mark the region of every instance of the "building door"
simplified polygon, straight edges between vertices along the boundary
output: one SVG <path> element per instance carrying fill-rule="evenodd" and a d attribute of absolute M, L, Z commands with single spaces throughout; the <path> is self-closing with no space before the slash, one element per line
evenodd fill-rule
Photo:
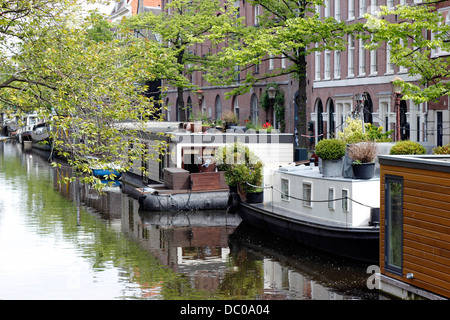
<path fill-rule="evenodd" d="M 409 124 L 407 121 L 407 114 L 406 116 L 407 110 L 407 105 L 405 100 L 401 100 L 400 103 L 400 126 L 401 140 L 409 140 L 410 133 Z"/>
<path fill-rule="evenodd" d="M 437 140 L 436 142 L 438 146 L 442 146 L 443 144 L 443 115 L 442 111 L 437 111 Z"/>
<path fill-rule="evenodd" d="M 317 140 L 315 141 L 319 141 L 323 139 L 323 134 L 324 130 L 323 125 L 323 105 L 321 100 L 319 98 L 316 103 L 317 107 L 316 106 L 317 124 Z"/>
<path fill-rule="evenodd" d="M 334 138 L 335 134 L 335 118 L 334 104 L 332 99 L 329 99 L 328 102 L 328 138 Z"/>
<path fill-rule="evenodd" d="M 384 255 L 385 259 L 385 269 L 396 274 L 402 274 L 402 269 L 403 225 L 403 177 L 398 176 L 385 175 L 385 204 L 384 221 L 385 227 L 384 231 L 385 253 Z"/>

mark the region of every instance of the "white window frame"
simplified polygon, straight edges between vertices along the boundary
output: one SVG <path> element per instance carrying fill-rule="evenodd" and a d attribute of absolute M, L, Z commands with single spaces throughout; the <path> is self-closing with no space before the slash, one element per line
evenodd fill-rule
<path fill-rule="evenodd" d="M 335 20 L 340 21 L 341 21 L 341 11 L 340 0 L 334 0 L 334 11 L 335 9 L 334 14 Z"/>
<path fill-rule="evenodd" d="M 352 35 L 348 35 L 348 60 L 347 73 L 347 77 L 354 77 L 354 66 L 355 58 L 354 60 L 355 55 L 354 38 Z"/>
<path fill-rule="evenodd" d="M 328 50 L 326 50 L 324 54 L 324 80 L 329 80 L 331 76 L 331 52 Z"/>
<path fill-rule="evenodd" d="M 359 17 L 362 18 L 367 11 L 367 9 L 366 0 L 359 0 Z"/>
<path fill-rule="evenodd" d="M 355 18 L 355 0 L 348 0 L 348 16 L 347 21 L 356 19 Z"/>
<path fill-rule="evenodd" d="M 312 182 L 310 182 L 304 181 L 302 184 L 302 200 L 303 198 L 302 204 L 304 207 L 308 207 L 311 208 L 312 206 L 312 199 L 313 189 Z M 309 195 L 304 193 L 308 191 L 308 189 L 305 189 L 305 186 L 310 188 L 309 189 Z"/>
<path fill-rule="evenodd" d="M 320 51 L 316 51 L 314 55 L 315 57 L 315 80 L 320 80 L 321 78 L 321 62 L 320 55 L 321 57 Z M 318 45 L 319 44 L 316 44 L 316 48 Z"/>
<path fill-rule="evenodd" d="M 358 75 L 361 76 L 365 76 L 366 63 L 365 58 L 365 52 L 364 43 L 363 39 L 359 39 L 359 54 L 358 52 L 359 58 L 359 70 Z"/>
<path fill-rule="evenodd" d="M 341 52 L 339 51 L 335 51 L 334 54 L 334 78 L 336 79 L 340 79 L 341 75 Z"/>
<path fill-rule="evenodd" d="M 280 180 L 281 182 L 280 189 L 281 187 L 281 200 L 289 202 L 290 200 L 289 194 L 290 190 L 290 179 L 282 177 Z"/>
<path fill-rule="evenodd" d="M 349 207 L 349 199 L 348 201 L 349 194 L 349 190 L 347 189 L 342 189 L 341 193 L 341 197 L 344 198 L 340 201 L 342 202 L 341 208 L 343 212 L 349 212 L 350 208 Z"/>
<path fill-rule="evenodd" d="M 330 187 L 328 190 L 328 209 L 332 211 L 336 210 L 335 209 L 335 200 L 334 202 L 335 194 L 335 189 L 334 187 Z"/>

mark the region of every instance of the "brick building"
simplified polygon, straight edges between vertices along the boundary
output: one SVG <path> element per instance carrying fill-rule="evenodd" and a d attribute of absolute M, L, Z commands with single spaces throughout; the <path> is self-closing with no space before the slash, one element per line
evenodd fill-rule
<path fill-rule="evenodd" d="M 314 149 L 314 144 L 323 137 L 328 138 L 342 130 L 345 114 L 353 110 L 361 103 L 364 107 L 364 115 L 365 121 L 384 128 L 384 131 L 395 130 L 396 116 L 393 91 L 391 81 L 396 77 L 413 82 L 419 79 L 408 75 L 408 70 L 398 67 L 390 62 L 390 47 L 383 43 L 377 50 L 369 51 L 363 47 L 363 42 L 353 36 L 349 36 L 347 50 L 318 52 L 307 57 L 308 67 L 307 76 L 308 114 L 310 142 L 310 148 Z M 295 99 L 297 84 L 294 78 L 289 75 L 258 82 L 249 93 L 225 99 L 225 94 L 232 88 L 228 86 L 212 86 L 203 79 L 201 73 L 197 72 L 192 75 L 192 82 L 200 87 L 203 93 L 199 101 L 196 92 L 186 90 L 184 94 L 184 100 L 192 113 L 196 114 L 200 109 L 211 119 L 219 119 L 224 111 L 231 110 L 238 114 L 241 126 L 246 119 L 263 123 L 267 120 L 276 125 L 277 121 L 271 109 L 267 112 L 260 107 L 263 92 L 269 82 L 276 82 L 285 95 L 286 132 L 295 132 L 297 113 Z M 450 142 L 449 98 L 445 96 L 436 103 L 427 103 L 415 104 L 412 100 L 400 101 L 400 118 L 401 138 L 440 145 Z M 363 14 L 367 12 L 375 12 L 380 5 L 394 6 L 398 4 L 417 0 L 325 0 L 324 5 L 316 8 L 322 17 L 332 16 L 347 23 L 364 22 Z M 243 0 L 233 2 L 239 9 L 239 14 L 246 16 L 246 24 L 256 24 L 262 8 L 254 6 Z M 271 57 L 250 72 L 263 74 L 272 69 L 281 68 L 290 61 L 281 57 Z M 166 120 L 175 121 L 179 119 L 175 105 L 177 92 L 169 89 L 164 101 L 167 106 Z M 450 3 L 440 4 L 439 9 L 450 23 Z M 208 46 L 203 45 L 191 49 L 199 56 L 212 51 Z M 436 50 L 433 55 L 443 55 L 448 53 Z M 161 0 L 162 11 L 169 0 Z M 237 78 L 234 87 L 241 82 Z M 246 76 L 242 72 L 241 79 Z"/>

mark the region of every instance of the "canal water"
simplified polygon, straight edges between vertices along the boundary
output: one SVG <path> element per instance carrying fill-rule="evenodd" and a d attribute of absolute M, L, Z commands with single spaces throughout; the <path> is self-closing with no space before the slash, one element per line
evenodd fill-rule
<path fill-rule="evenodd" d="M 69 174 L 67 169 L 56 170 L 48 164 L 48 155 L 34 150 L 26 150 L 19 144 L 11 142 L 0 142 L 0 299 L 42 300 L 89 299 L 146 299 L 169 300 L 181 299 L 320 300 L 380 300 L 378 292 L 367 288 L 368 265 L 340 259 L 288 243 L 283 240 L 259 232 L 241 224 L 239 218 L 224 211 L 180 212 L 141 212 L 137 201 L 123 193 L 119 187 L 108 188 L 102 196 L 86 187 L 75 183 L 68 185 L 58 183 L 59 176 Z"/>

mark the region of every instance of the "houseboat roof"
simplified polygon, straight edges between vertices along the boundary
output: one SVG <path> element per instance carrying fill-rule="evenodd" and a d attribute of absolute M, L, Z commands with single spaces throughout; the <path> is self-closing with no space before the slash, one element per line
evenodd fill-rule
<path fill-rule="evenodd" d="M 420 169 L 433 171 L 450 172 L 450 155 L 378 155 L 380 165 L 390 165 L 403 167 Z"/>

